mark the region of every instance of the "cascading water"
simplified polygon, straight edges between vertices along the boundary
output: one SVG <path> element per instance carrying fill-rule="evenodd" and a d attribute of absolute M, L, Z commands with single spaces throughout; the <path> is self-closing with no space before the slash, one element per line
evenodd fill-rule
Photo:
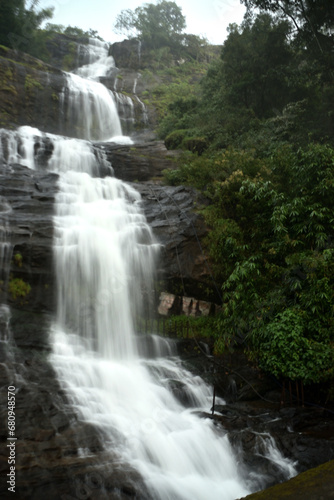
<path fill-rule="evenodd" d="M 150 288 L 158 246 L 140 208 L 140 195 L 131 187 L 111 176 L 102 179 L 95 176 L 103 159 L 98 157 L 90 143 L 75 139 L 63 138 L 24 127 L 11 134 L 12 158 L 17 162 L 29 164 L 30 168 L 39 168 L 36 144 L 51 144 L 52 154 L 47 162 L 47 169 L 60 173 L 59 192 L 56 198 L 54 249 L 57 284 L 57 312 L 51 333 L 53 349 L 51 361 L 74 409 L 80 419 L 93 424 L 101 433 L 106 449 L 110 448 L 140 473 L 154 499 L 206 499 L 209 491 L 211 499 L 235 499 L 249 492 L 238 472 L 238 466 L 227 437 L 216 431 L 211 420 L 198 417 L 194 411 L 210 409 L 212 391 L 199 377 L 195 377 L 181 366 L 180 361 L 174 357 L 146 359 L 139 356 L 134 328 L 134 318 L 142 306 L 142 290 Z M 187 395 L 187 409 L 173 394 L 174 385 L 183 385 L 183 393 Z M 158 355 L 161 344 L 167 352 L 166 340 L 155 338 L 155 351 Z"/>
<path fill-rule="evenodd" d="M 6 300 L 6 291 L 8 288 L 9 273 L 10 267 L 10 262 L 12 255 L 13 247 L 10 238 L 10 233 L 7 224 L 7 214 L 11 211 L 11 207 L 5 198 L 0 197 L 0 287 L 1 291 L 0 308 L 0 342 L 7 342 L 10 338 L 10 330 L 9 326 L 10 316 L 10 308 L 5 304 Z"/>
<path fill-rule="evenodd" d="M 53 351 L 50 359 L 72 406 L 80 419 L 91 423 L 100 431 L 106 450 L 110 449 L 140 473 L 153 499 L 194 500 L 231 500 L 247 495 L 249 489 L 238 468 L 238 463 L 226 435 L 216 429 L 211 419 L 198 417 L 198 410 L 209 410 L 213 392 L 199 377 L 195 377 L 183 368 L 176 356 L 161 357 L 157 347 L 155 359 L 145 359 L 139 355 L 134 326 L 134 318 L 143 305 L 142 291 L 150 289 L 156 256 L 159 248 L 141 210 L 139 194 L 131 187 L 111 176 L 102 179 L 95 176 L 105 159 L 98 156 L 89 142 L 44 134 L 36 130 L 25 127 L 7 137 L 7 154 L 13 161 L 25 163 L 31 168 L 38 168 L 38 150 L 42 143 L 47 144 L 50 152 L 46 165 L 48 169 L 60 173 L 59 190 L 56 201 L 54 247 L 55 269 L 57 280 L 57 312 L 51 332 Z M 78 107 L 85 110 L 82 120 L 83 137 L 102 141 L 121 133 L 117 115 L 100 83 L 85 81 L 77 76 L 69 76 L 72 87 L 68 97 L 70 109 L 79 114 Z M 172 387 L 176 385 L 183 387 L 187 397 L 187 409 L 175 396 Z M 81 96 L 88 88 L 91 98 L 100 99 L 100 106 L 83 104 Z M 154 343 L 158 345 L 167 343 L 155 338 Z"/>
<path fill-rule="evenodd" d="M 238 474 L 236 461 L 226 437 L 219 436 L 210 420 L 202 420 L 193 413 L 194 409 L 208 408 L 212 395 L 210 389 L 199 379 L 194 381 L 194 377 L 174 361 L 161 358 L 145 362 L 138 357 L 132 319 L 140 301 L 142 285 L 149 286 L 157 246 L 138 206 L 139 198 L 135 191 L 114 178 L 93 179 L 87 174 L 70 171 L 62 176 L 57 203 L 55 247 L 56 269 L 58 281 L 58 316 L 54 328 L 54 353 L 52 361 L 60 379 L 80 417 L 100 428 L 106 444 L 141 473 L 154 498 L 206 499 L 209 490 L 211 499 L 232 499 L 247 493 Z M 193 410 L 186 409 L 175 399 L 170 388 L 170 380 L 181 382 L 187 387 Z"/>
<path fill-rule="evenodd" d="M 194 384 L 194 377 L 172 359 L 142 360 L 138 355 L 133 320 L 141 305 L 142 288 L 150 288 L 156 253 L 159 247 L 140 209 L 140 197 L 135 190 L 115 178 L 91 178 L 96 159 L 87 143 L 82 143 L 82 153 L 73 158 L 71 141 L 56 142 L 49 168 L 62 172 L 56 204 L 54 252 L 58 289 L 57 320 L 53 327 L 54 351 L 52 362 L 67 393 L 80 418 L 92 423 L 99 428 L 106 444 L 140 472 L 154 498 L 193 499 L 203 500 L 208 498 L 220 500 L 240 497 L 248 492 L 238 472 L 237 463 L 227 438 L 216 432 L 211 420 L 195 416 L 194 409 L 206 409 L 210 407 L 212 391 L 199 378 Z M 173 395 L 170 385 L 170 379 L 183 384 L 187 390 L 192 409 L 186 409 Z M 85 108 L 88 130 L 94 119 L 91 108 Z M 101 132 L 100 141 L 105 138 L 104 126 L 99 125 Z M 72 110 L 77 109 L 78 104 L 73 97 Z M 71 158 L 66 166 L 59 158 Z M 77 88 L 81 81 L 71 77 Z"/>
<path fill-rule="evenodd" d="M 86 80 L 77 75 L 67 73 L 67 84 L 64 90 L 63 106 L 65 118 L 65 128 L 64 132 L 66 135 L 89 140 L 95 140 L 108 141 L 113 137 L 122 135 L 121 125 L 112 93 L 103 85 L 92 80 Z"/>
<path fill-rule="evenodd" d="M 127 131 L 131 131 L 134 129 L 135 121 L 135 111 L 133 101 L 129 96 L 126 96 L 120 93 L 114 92 L 114 97 L 116 101 L 118 111 L 122 125 L 123 130 Z"/>
<path fill-rule="evenodd" d="M 109 76 L 113 68 L 115 68 L 115 63 L 113 57 L 108 55 L 108 44 L 107 44 L 96 39 L 90 39 L 88 45 L 79 45 L 80 59 L 84 58 L 88 62 L 74 71 L 76 74 L 88 79 L 95 79 L 98 77 L 104 77 Z"/>

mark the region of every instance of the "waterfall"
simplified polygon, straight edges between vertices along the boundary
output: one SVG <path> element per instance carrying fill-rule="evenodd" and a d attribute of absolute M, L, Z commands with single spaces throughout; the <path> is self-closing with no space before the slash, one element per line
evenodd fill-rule
<path fill-rule="evenodd" d="M 122 124 L 122 127 L 125 131 L 130 132 L 134 129 L 135 121 L 135 111 L 133 101 L 130 97 L 123 94 L 117 92 L 113 92 L 115 100 L 116 100 L 118 113 Z"/>
<path fill-rule="evenodd" d="M 148 125 L 148 120 L 149 122 L 147 110 L 145 104 L 141 101 L 137 95 L 135 97 L 141 108 L 142 112 L 142 120 L 145 125 Z"/>
<path fill-rule="evenodd" d="M 51 359 L 59 378 L 80 418 L 95 425 L 100 431 L 106 445 L 140 472 L 154 498 L 192 499 L 205 500 L 209 491 L 211 500 L 232 499 L 242 496 L 248 492 L 238 473 L 237 463 L 227 438 L 216 431 L 211 420 L 199 418 L 193 411 L 210 408 L 212 391 L 201 379 L 190 374 L 174 358 L 146 360 L 139 358 L 134 331 L 134 318 L 141 305 L 142 289 L 150 288 L 155 254 L 159 249 L 140 209 L 140 197 L 136 191 L 115 178 L 91 178 L 91 162 L 85 162 L 88 172 L 82 172 L 82 162 L 78 156 L 78 162 L 71 161 L 71 170 L 62 174 L 56 204 L 54 249 L 58 291 L 57 319 L 53 327 L 54 352 Z M 170 382 L 182 384 L 188 393 L 191 409 L 184 407 L 173 395 Z M 90 153 L 84 146 L 81 154 L 86 158 Z M 62 148 L 71 148 L 67 141 L 63 141 Z M 58 166 L 56 160 L 51 168 Z"/>
<path fill-rule="evenodd" d="M 84 78 L 95 80 L 101 77 L 109 76 L 113 68 L 115 68 L 115 63 L 113 57 L 108 55 L 109 48 L 107 43 L 94 39 L 90 39 L 88 45 L 80 45 L 79 48 L 81 55 L 80 59 L 82 59 L 84 53 L 84 59 L 88 62 L 74 71 L 74 72 Z"/>
<path fill-rule="evenodd" d="M 140 196 L 133 188 L 112 177 L 93 178 L 92 173 L 98 160 L 93 154 L 89 143 L 66 139 L 54 141 L 54 151 L 48 167 L 61 173 L 56 204 L 54 248 L 58 303 L 57 316 L 52 329 L 53 347 L 52 363 L 78 417 L 93 424 L 100 430 L 106 449 L 111 448 L 126 462 L 139 471 L 154 499 L 178 499 L 207 500 L 228 500 L 243 496 L 249 492 L 238 471 L 238 465 L 226 435 L 217 432 L 211 419 L 197 417 L 196 411 L 210 409 L 212 390 L 199 378 L 195 377 L 182 367 L 178 359 L 171 356 L 167 358 L 144 359 L 139 355 L 133 321 L 143 306 L 143 291 L 151 289 L 155 258 L 159 248 L 141 210 Z M 73 114 L 78 113 L 78 106 L 85 109 L 85 120 L 81 120 L 84 138 L 90 135 L 93 108 L 82 104 L 77 96 L 83 84 L 79 77 L 70 76 L 71 88 L 69 105 Z M 113 111 L 102 118 L 110 123 L 110 129 L 103 137 L 119 133 L 118 120 Z M 181 384 L 188 400 L 187 409 L 173 394 L 174 385 Z M 97 128 L 105 131 L 103 123 Z M 89 81 L 86 87 L 97 83 Z"/>
<path fill-rule="evenodd" d="M 154 241 L 151 231 L 140 210 L 140 196 L 133 188 L 112 177 L 107 177 L 103 179 L 90 177 L 96 160 L 86 144 L 82 149 L 85 160 L 83 164 L 79 155 L 71 161 L 71 169 L 62 175 L 59 186 L 60 192 L 56 200 L 55 235 L 55 252 L 56 272 L 58 283 L 58 310 L 57 325 L 63 329 L 67 326 L 84 337 L 90 347 L 106 358 L 126 358 L 133 357 L 135 350 L 133 330 L 133 317 L 140 308 L 141 289 L 150 286 L 150 278 L 154 261 L 154 255 L 158 246 Z M 73 147 L 65 141 L 59 145 L 65 150 Z M 88 167 L 86 172 L 81 172 L 84 163 Z M 59 156 L 66 156 L 63 151 Z"/>
<path fill-rule="evenodd" d="M 103 85 L 98 82 L 81 78 L 80 76 L 68 73 L 67 76 L 67 84 L 64 90 L 63 107 L 63 111 L 65 119 L 64 128 L 64 134 L 70 136 L 89 140 L 102 141 L 108 141 L 113 137 L 122 135 L 121 125 L 112 93 Z"/>
<path fill-rule="evenodd" d="M 11 211 L 11 207 L 6 199 L 0 196 L 0 294 L 1 298 L 0 303 L 0 342 L 7 342 L 11 338 L 9 325 L 10 317 L 10 310 L 6 303 L 6 299 L 9 279 L 10 263 L 12 256 L 13 246 L 10 237 L 10 232 L 8 228 L 7 215 Z"/>
<path fill-rule="evenodd" d="M 99 156 L 89 140 L 115 140 L 122 133 L 112 94 L 97 82 L 68 74 L 65 117 L 64 134 L 81 138 L 59 137 L 26 126 L 7 134 L 2 154 L 6 161 L 17 162 L 32 168 L 40 168 L 43 150 L 49 151 L 42 167 L 59 174 L 59 191 L 56 196 L 54 222 L 54 263 L 57 282 L 57 308 L 50 334 L 52 349 L 50 360 L 71 405 L 80 420 L 93 424 L 99 430 L 106 451 L 110 450 L 139 472 L 154 500 L 231 500 L 242 497 L 250 492 L 227 436 L 209 419 L 198 414 L 210 410 L 212 399 L 212 388 L 184 368 L 170 345 L 155 338 L 152 344 L 155 357 L 147 359 L 140 354 L 134 326 L 136 317 L 147 303 L 153 280 L 156 259 L 160 248 L 142 212 L 140 195 L 135 189 L 112 176 L 112 169 L 101 152 Z M 108 167 L 108 175 L 102 179 L 97 175 L 100 169 Z M 9 311 L 3 310 L 3 321 L 7 321 Z M 225 403 L 217 397 L 217 403 Z"/>
<path fill-rule="evenodd" d="M 206 500 L 209 491 L 211 500 L 231 500 L 249 493 L 238 470 L 238 463 L 226 435 L 216 430 L 212 420 L 198 417 L 197 412 L 211 408 L 212 389 L 199 379 L 182 367 L 171 346 L 154 338 L 153 351 L 168 353 L 167 357 L 158 356 L 148 359 L 139 355 L 133 320 L 143 307 L 143 291 L 151 289 L 155 258 L 160 248 L 142 213 L 140 195 L 130 186 L 111 176 L 103 178 L 95 176 L 105 158 L 98 156 L 88 141 L 46 134 L 28 127 L 24 127 L 8 135 L 14 161 L 39 169 L 38 148 L 47 143 L 51 152 L 46 163 L 46 168 L 60 175 L 55 207 L 54 253 L 57 284 L 57 310 L 51 330 L 52 353 L 50 360 L 72 407 L 80 419 L 94 425 L 100 432 L 106 451 L 111 450 L 140 473 L 154 499 L 185 499 Z M 186 407 L 174 394 L 176 388 L 181 387 L 187 401 Z"/>

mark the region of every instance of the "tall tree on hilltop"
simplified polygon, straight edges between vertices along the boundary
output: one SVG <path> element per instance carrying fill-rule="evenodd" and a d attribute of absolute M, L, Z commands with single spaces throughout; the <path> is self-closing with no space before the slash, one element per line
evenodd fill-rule
<path fill-rule="evenodd" d="M 186 26 L 185 18 L 182 13 L 182 9 L 174 2 L 164 0 L 160 0 L 157 4 L 148 3 L 141 7 L 137 8 L 133 11 L 129 9 L 123 10 L 117 17 L 114 27 L 115 31 L 126 34 L 129 36 L 137 36 L 141 39 L 150 43 L 155 47 L 159 47 L 173 42 L 173 37 L 180 34 Z"/>

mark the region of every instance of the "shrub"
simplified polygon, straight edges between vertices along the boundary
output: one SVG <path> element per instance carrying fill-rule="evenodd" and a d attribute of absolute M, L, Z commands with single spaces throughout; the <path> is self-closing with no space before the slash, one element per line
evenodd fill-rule
<path fill-rule="evenodd" d="M 182 143 L 186 136 L 187 132 L 187 130 L 181 129 L 180 130 L 176 130 L 168 135 L 165 140 L 165 144 L 167 149 L 177 149 L 181 147 Z"/>
<path fill-rule="evenodd" d="M 31 290 L 31 286 L 30 285 L 19 278 L 14 278 L 9 281 L 9 292 L 13 299 L 15 300 L 20 297 L 24 298 L 25 296 L 29 294 Z"/>

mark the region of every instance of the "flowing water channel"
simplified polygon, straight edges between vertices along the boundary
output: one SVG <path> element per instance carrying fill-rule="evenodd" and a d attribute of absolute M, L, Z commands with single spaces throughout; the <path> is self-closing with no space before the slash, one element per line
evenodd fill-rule
<path fill-rule="evenodd" d="M 211 419 L 200 417 L 197 410 L 209 412 L 212 401 L 212 388 L 183 368 L 168 340 L 154 337 L 155 356 L 148 358 L 139 354 L 133 320 L 144 305 L 142 291 L 150 288 L 160 247 L 142 213 L 140 195 L 130 186 L 112 176 L 100 178 L 95 175 L 104 160 L 88 141 L 46 134 L 26 126 L 8 136 L 7 158 L 37 169 L 35 143 L 52 145 L 52 154 L 47 164 L 48 169 L 59 173 L 59 189 L 55 206 L 54 255 L 57 284 L 57 309 L 51 333 L 53 349 L 51 361 L 72 406 L 80 419 L 93 424 L 100 431 L 106 450 L 111 449 L 140 473 L 154 500 L 232 500 L 250 493 L 248 478 L 239 469 L 237 457 L 222 429 L 217 429 Z M 122 132 L 111 92 L 97 82 L 69 74 L 67 96 L 70 102 L 68 122 L 81 131 L 83 139 L 116 140 Z M 173 394 L 172 386 L 181 383 L 188 395 L 187 409 Z M 0 241 L 1 258 L 6 259 L 6 247 Z M 87 66 L 83 74 L 89 73 Z"/>

